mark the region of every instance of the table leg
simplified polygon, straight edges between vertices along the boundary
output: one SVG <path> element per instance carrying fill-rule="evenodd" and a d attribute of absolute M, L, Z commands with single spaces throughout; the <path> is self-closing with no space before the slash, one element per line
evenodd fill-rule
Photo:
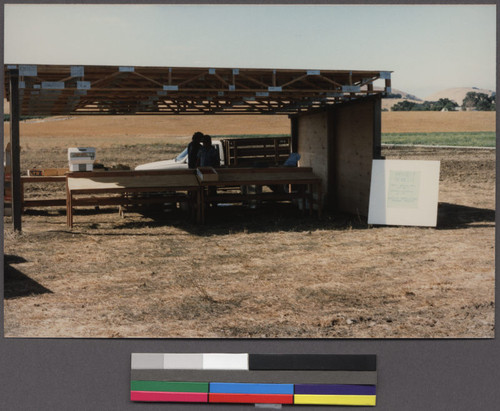
<path fill-rule="evenodd" d="M 321 218 L 322 214 L 322 190 L 321 183 L 317 183 L 319 184 L 316 184 L 317 191 L 317 195 L 318 213 L 318 218 Z"/>
<path fill-rule="evenodd" d="M 20 184 L 21 200 L 21 213 L 24 213 L 24 183 L 21 178 Z"/>
<path fill-rule="evenodd" d="M 307 184 L 306 194 L 309 201 L 309 215 L 312 216 L 313 212 L 313 199 L 312 186 L 311 184 Z"/>
<path fill-rule="evenodd" d="M 305 215 L 306 213 L 307 199 L 307 195 L 306 191 L 305 186 L 304 184 L 301 184 L 300 188 L 301 192 L 302 204 L 302 214 Z"/>
<path fill-rule="evenodd" d="M 205 198 L 204 187 L 200 187 L 202 189 L 198 190 L 198 200 L 199 218 L 199 222 L 202 224 L 206 223 L 205 222 Z"/>

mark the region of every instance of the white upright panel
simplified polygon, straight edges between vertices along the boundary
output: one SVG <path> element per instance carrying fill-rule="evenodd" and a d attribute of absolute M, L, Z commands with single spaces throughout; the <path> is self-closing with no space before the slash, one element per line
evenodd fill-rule
<path fill-rule="evenodd" d="M 368 220 L 368 224 L 415 226 L 436 226 L 439 189 L 439 181 L 440 161 L 402 160 L 373 160 L 370 193 Z"/>
<path fill-rule="evenodd" d="M 248 359 L 248 354 L 229 354 L 216 353 L 212 354 L 203 354 L 203 370 L 249 370 Z"/>

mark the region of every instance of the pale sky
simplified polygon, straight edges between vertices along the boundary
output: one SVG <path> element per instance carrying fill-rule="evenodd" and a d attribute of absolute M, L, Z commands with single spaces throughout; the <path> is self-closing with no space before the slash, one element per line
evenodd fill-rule
<path fill-rule="evenodd" d="M 184 67 L 279 68 L 341 70 L 369 70 L 392 71 L 392 87 L 423 98 L 437 91 L 453 87 L 475 87 L 496 90 L 496 7 L 491 5 L 439 6 L 363 6 L 247 5 L 243 6 L 193 5 L 25 5 L 5 5 L 5 64 L 68 64 Z"/>

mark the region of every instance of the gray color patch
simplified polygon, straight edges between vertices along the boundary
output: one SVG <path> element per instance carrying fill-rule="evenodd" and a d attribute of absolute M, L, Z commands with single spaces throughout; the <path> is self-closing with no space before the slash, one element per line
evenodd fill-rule
<path fill-rule="evenodd" d="M 228 382 L 251 383 L 272 383 L 305 384 L 309 383 L 314 384 L 344 384 L 377 385 L 377 371 L 272 371 L 208 370 L 184 370 L 132 369 L 131 374 L 131 380 L 159 381 L 198 382 Z"/>
<path fill-rule="evenodd" d="M 155 370 L 162 370 L 164 366 L 164 354 L 139 353 L 132 353 L 131 362 L 131 370 L 140 370 L 144 369 Z"/>
<path fill-rule="evenodd" d="M 164 354 L 164 364 L 163 368 L 169 370 L 167 369 L 184 370 L 199 370 L 203 369 L 203 354 L 197 354 L 193 353 L 185 354 L 178 353 L 180 354 Z"/>

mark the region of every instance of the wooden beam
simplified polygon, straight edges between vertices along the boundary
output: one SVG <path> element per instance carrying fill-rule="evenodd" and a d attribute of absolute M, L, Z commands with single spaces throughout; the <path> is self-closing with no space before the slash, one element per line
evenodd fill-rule
<path fill-rule="evenodd" d="M 22 231 L 22 223 L 21 219 L 22 207 L 22 197 L 20 171 L 20 145 L 19 141 L 20 137 L 19 126 L 20 119 L 19 96 L 19 71 L 15 69 L 10 71 L 10 130 L 11 152 L 11 179 L 12 201 L 12 215 L 13 229 L 16 231 Z"/>
<path fill-rule="evenodd" d="M 298 81 L 300 81 L 305 78 L 309 76 L 306 74 L 304 75 L 299 77 L 292 80 L 287 83 L 281 85 L 282 89 L 283 88 Z"/>
<path fill-rule="evenodd" d="M 267 89 L 269 86 L 269 85 L 259 80 L 255 79 L 254 78 L 241 73 L 240 71 L 239 77 L 244 78 L 256 84 L 258 84 L 265 87 L 267 91 Z"/>
<path fill-rule="evenodd" d="M 113 79 L 114 77 L 118 76 L 123 73 L 118 71 L 110 75 L 95 81 L 91 83 L 91 87 L 95 87 L 96 85 L 101 83 L 107 80 Z"/>
<path fill-rule="evenodd" d="M 155 84 L 161 87 L 163 87 L 163 84 L 142 74 L 137 72 L 138 71 L 134 71 L 133 74 L 137 76 Z"/>
<path fill-rule="evenodd" d="M 334 81 L 323 75 L 318 75 L 317 77 L 321 78 L 330 83 L 338 87 L 342 87 L 343 86 L 339 83 Z"/>

